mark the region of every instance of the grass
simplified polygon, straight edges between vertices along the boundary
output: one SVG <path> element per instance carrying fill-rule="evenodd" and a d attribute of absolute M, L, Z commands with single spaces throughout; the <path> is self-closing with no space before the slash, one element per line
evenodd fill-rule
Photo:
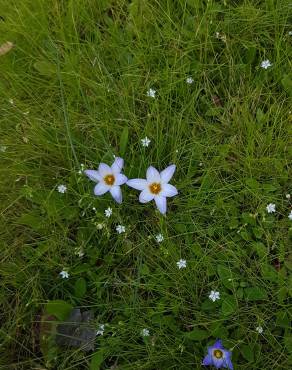
<path fill-rule="evenodd" d="M 16 46 L 1 57 L 0 99 L 0 157 L 1 235 L 0 300 L 1 306 L 0 369 L 200 369 L 208 345 L 221 338 L 226 348 L 232 349 L 234 369 L 290 369 L 292 365 L 291 308 L 292 281 L 291 222 L 288 218 L 292 202 L 285 197 L 291 190 L 291 70 L 291 3 L 287 0 L 248 1 L 150 0 L 16 1 L 0 0 L 0 44 L 10 40 Z M 146 205 L 138 203 L 138 192 L 123 185 L 124 202 L 118 206 L 108 195 L 93 197 L 93 182 L 78 172 L 82 163 L 88 168 L 96 168 L 100 162 L 112 163 L 114 154 L 125 158 L 125 173 L 129 178 L 144 177 L 148 166 L 153 165 L 161 170 L 172 162 L 178 166 L 172 182 L 179 190 L 179 196 L 169 199 L 167 217 L 160 216 L 152 202 Z M 104 335 L 96 338 L 94 352 L 85 352 L 77 348 L 60 348 L 51 341 L 40 345 L 39 321 L 49 319 L 43 313 L 50 307 L 57 319 L 68 305 L 94 311 L 95 327 L 106 323 Z M 211 290 L 219 290 L 221 299 L 213 303 L 207 298 Z M 118 235 L 114 229 L 119 224 L 126 225 L 126 233 Z M 149 148 L 142 147 L 140 140 L 146 136 L 152 140 Z M 187 260 L 187 268 L 179 270 L 176 263 L 181 258 Z M 268 214 L 265 207 L 270 203 L 276 204 L 276 213 Z M 273 66 L 265 71 L 259 65 L 268 58 Z M 64 195 L 57 192 L 58 184 L 65 184 L 68 189 Z M 70 279 L 61 279 L 59 272 L 68 268 Z M 110 205 L 114 214 L 107 219 L 103 212 Z M 156 98 L 147 97 L 148 88 L 156 89 Z M 159 245 L 154 238 L 160 232 L 165 240 Z M 150 336 L 143 338 L 140 331 L 149 328 Z M 76 256 L 76 248 L 84 251 L 84 257 Z M 193 85 L 185 82 L 190 75 L 194 80 Z M 258 335 L 256 328 L 263 326 L 263 333 Z"/>

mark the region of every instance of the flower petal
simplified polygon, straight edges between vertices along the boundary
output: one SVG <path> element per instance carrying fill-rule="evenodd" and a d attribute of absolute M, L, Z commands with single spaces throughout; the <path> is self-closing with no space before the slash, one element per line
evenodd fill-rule
<path fill-rule="evenodd" d="M 225 354 L 226 357 L 224 359 L 224 366 L 229 369 L 232 370 L 233 370 L 233 365 L 231 361 L 231 355 L 227 356 L 226 354 L 227 352 L 231 353 L 228 351 L 226 351 Z"/>
<path fill-rule="evenodd" d="M 224 360 L 223 358 L 219 359 L 217 359 L 214 355 L 212 359 L 213 365 L 217 368 L 222 368 L 220 367 L 224 366 Z"/>
<path fill-rule="evenodd" d="M 116 157 L 113 164 L 112 164 L 111 168 L 114 173 L 120 173 L 124 165 L 124 161 L 123 158 L 119 157 Z"/>
<path fill-rule="evenodd" d="M 101 181 L 102 177 L 100 175 L 98 171 L 94 170 L 85 170 L 84 172 L 87 177 L 93 181 L 97 182 Z"/>
<path fill-rule="evenodd" d="M 222 340 L 221 339 L 217 339 L 213 346 L 212 346 L 215 350 L 215 348 L 224 349 L 222 342 Z"/>
<path fill-rule="evenodd" d="M 148 187 L 148 183 L 145 179 L 141 179 L 137 178 L 139 179 L 131 179 L 127 181 L 127 185 L 135 189 L 143 191 L 141 190 L 143 190 Z"/>
<path fill-rule="evenodd" d="M 110 188 L 110 192 L 112 196 L 115 200 L 118 204 L 122 203 L 122 194 L 120 186 L 113 186 Z"/>
<path fill-rule="evenodd" d="M 172 177 L 176 169 L 176 166 L 174 164 L 169 166 L 160 173 L 162 183 L 168 183 Z"/>
<path fill-rule="evenodd" d="M 140 193 L 139 200 L 142 203 L 146 203 L 152 200 L 153 200 L 154 196 L 147 188 L 145 189 Z"/>
<path fill-rule="evenodd" d="M 178 194 L 178 192 L 175 186 L 174 186 L 170 184 L 163 184 L 162 186 L 162 190 L 160 194 L 161 196 L 168 197 L 172 197 Z"/>
<path fill-rule="evenodd" d="M 150 182 L 160 182 L 161 180 L 160 175 L 156 168 L 155 168 L 152 166 L 150 166 L 147 170 L 146 175 L 147 181 Z"/>
<path fill-rule="evenodd" d="M 116 186 L 117 185 L 122 185 L 126 183 L 128 179 L 125 175 L 118 173 L 120 174 L 116 174 L 115 181 L 114 185 Z"/>
<path fill-rule="evenodd" d="M 112 172 L 111 166 L 110 168 L 107 164 L 103 163 L 100 163 L 98 170 L 101 176 L 103 177 L 109 174 L 112 174 L 113 170 Z"/>
<path fill-rule="evenodd" d="M 155 199 L 155 204 L 156 202 L 157 207 L 162 214 L 165 214 L 167 209 L 167 206 L 166 197 L 160 196 L 161 195 L 157 195 L 153 198 Z"/>
<path fill-rule="evenodd" d="M 202 365 L 207 366 L 209 366 L 213 364 L 212 356 L 208 355 L 206 355 L 203 360 Z"/>
<path fill-rule="evenodd" d="M 105 184 L 101 182 L 97 184 L 94 188 L 94 194 L 98 196 L 101 195 L 105 194 L 110 188 Z"/>

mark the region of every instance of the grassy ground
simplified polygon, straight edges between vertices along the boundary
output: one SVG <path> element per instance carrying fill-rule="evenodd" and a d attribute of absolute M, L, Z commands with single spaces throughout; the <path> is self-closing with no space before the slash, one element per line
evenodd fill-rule
<path fill-rule="evenodd" d="M 292 85 L 291 62 L 291 3 L 287 0 L 246 1 L 162 0 L 75 0 L 69 1 L 47 0 L 0 0 L 0 44 L 10 40 L 16 46 L 0 58 L 0 127 L 1 259 L 0 300 L 1 306 L 0 369 L 200 369 L 208 345 L 221 338 L 226 348 L 232 349 L 234 369 L 291 369 L 292 339 L 291 335 L 292 255 L 291 250 L 292 222 L 288 218 L 292 203 L 286 196 L 291 190 L 289 167 L 291 160 L 291 105 Z M 178 166 L 172 182 L 179 190 L 179 195 L 169 200 L 166 218 L 160 215 L 152 202 L 146 205 L 138 203 L 138 192 L 123 185 L 124 202 L 118 206 L 108 194 L 98 198 L 93 195 L 93 182 L 78 172 L 82 163 L 87 168 L 96 168 L 100 162 L 112 163 L 114 154 L 125 158 L 125 173 L 129 178 L 144 177 L 146 168 L 152 164 L 161 170 L 172 162 Z M 106 323 L 104 334 L 96 337 L 94 352 L 39 343 L 39 323 L 45 310 L 59 318 L 67 304 L 84 309 L 93 309 L 95 327 Z M 221 299 L 213 303 L 208 297 L 211 290 L 219 291 Z M 265 207 L 270 203 L 276 204 L 276 213 L 268 214 Z M 179 270 L 176 264 L 179 259 L 185 259 L 188 267 Z M 272 66 L 266 70 L 260 67 L 262 60 L 271 60 Z M 146 136 L 151 139 L 150 147 L 143 147 L 140 140 Z M 115 229 L 118 224 L 126 226 L 126 233 L 118 234 Z M 109 219 L 103 214 L 106 207 L 112 207 L 113 213 Z M 63 280 L 58 273 L 68 268 L 69 278 Z M 61 183 L 68 187 L 63 195 L 56 190 Z M 156 90 L 156 98 L 146 96 L 150 87 Z M 156 243 L 155 236 L 160 233 L 165 237 L 162 243 Z M 148 328 L 151 336 L 141 337 L 142 328 Z M 85 254 L 82 258 L 75 253 L 81 248 Z M 186 84 L 186 77 L 193 77 L 193 84 Z M 262 325 L 262 335 L 255 330 Z M 58 305 L 47 304 L 61 299 Z"/>

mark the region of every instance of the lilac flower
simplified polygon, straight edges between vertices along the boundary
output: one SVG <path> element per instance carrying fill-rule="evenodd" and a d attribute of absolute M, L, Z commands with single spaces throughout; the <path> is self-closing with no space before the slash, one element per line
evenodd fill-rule
<path fill-rule="evenodd" d="M 121 173 L 124 164 L 124 160 L 122 158 L 116 157 L 111 167 L 104 163 L 100 163 L 98 170 L 85 170 L 84 172 L 89 178 L 98 183 L 94 188 L 94 195 L 98 196 L 102 195 L 109 191 L 114 199 L 115 199 L 117 203 L 122 203 L 122 194 L 120 186 L 126 183 L 128 179 L 125 175 Z"/>
<path fill-rule="evenodd" d="M 168 184 L 173 175 L 177 166 L 171 165 L 159 173 L 157 169 L 151 166 L 147 170 L 146 179 L 132 179 L 127 181 L 127 185 L 133 188 L 141 191 L 139 198 L 140 203 L 146 203 L 154 199 L 157 207 L 162 214 L 165 214 L 167 209 L 167 204 L 166 197 L 172 197 L 178 194 L 177 188 L 172 185 Z"/>
<path fill-rule="evenodd" d="M 213 290 L 210 292 L 209 299 L 212 300 L 214 303 L 215 301 L 220 299 L 220 293 L 217 291 L 213 291 Z"/>
<path fill-rule="evenodd" d="M 213 346 L 208 347 L 208 353 L 203 360 L 202 365 L 207 366 L 214 366 L 218 369 L 223 367 L 228 369 L 233 370 L 233 365 L 231 361 L 231 359 L 232 353 L 224 348 L 221 340 L 217 340 L 214 344 Z"/>
<path fill-rule="evenodd" d="M 59 193 L 60 193 L 64 194 L 67 190 L 67 189 L 66 185 L 60 184 L 62 185 L 58 185 L 57 189 Z"/>

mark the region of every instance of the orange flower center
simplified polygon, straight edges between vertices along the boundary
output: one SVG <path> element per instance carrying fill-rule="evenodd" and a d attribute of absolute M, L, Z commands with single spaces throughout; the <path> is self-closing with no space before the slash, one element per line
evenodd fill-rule
<path fill-rule="evenodd" d="M 115 181 L 115 177 L 113 175 L 109 174 L 110 175 L 106 175 L 104 178 L 105 183 L 108 185 L 113 185 Z"/>
<path fill-rule="evenodd" d="M 156 195 L 160 193 L 159 192 L 161 191 L 161 184 L 159 183 L 152 183 L 149 187 L 151 193 Z"/>
<path fill-rule="evenodd" d="M 219 349 L 215 349 L 213 353 L 214 355 L 217 359 L 221 359 L 223 356 L 223 352 L 220 350 Z"/>

